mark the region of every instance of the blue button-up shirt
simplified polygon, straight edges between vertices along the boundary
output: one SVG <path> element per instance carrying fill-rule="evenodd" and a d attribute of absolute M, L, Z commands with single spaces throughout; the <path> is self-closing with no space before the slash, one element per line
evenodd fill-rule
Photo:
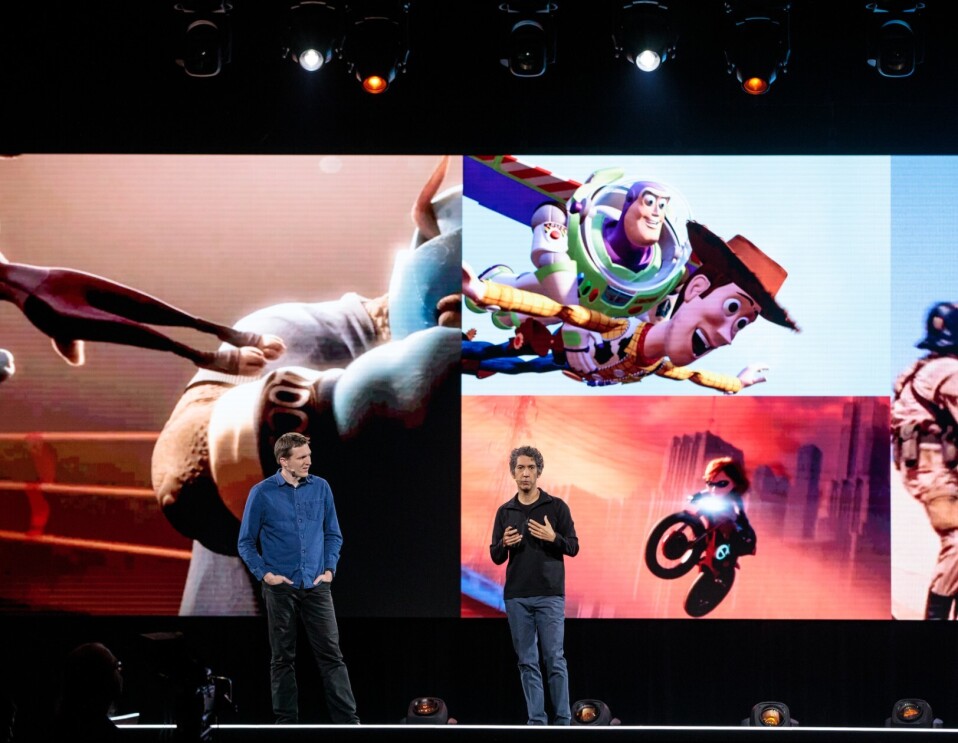
<path fill-rule="evenodd" d="M 330 487 L 326 480 L 311 474 L 296 487 L 288 484 L 279 471 L 252 488 L 246 503 L 238 540 L 239 554 L 255 577 L 260 581 L 268 571 L 289 578 L 296 587 L 312 588 L 314 579 L 328 570 L 335 572 L 343 540 Z"/>

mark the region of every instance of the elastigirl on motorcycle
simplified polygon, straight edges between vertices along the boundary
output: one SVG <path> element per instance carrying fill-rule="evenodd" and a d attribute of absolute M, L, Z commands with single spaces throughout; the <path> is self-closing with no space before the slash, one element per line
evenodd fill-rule
<path fill-rule="evenodd" d="M 676 579 L 699 567 L 699 574 L 689 589 L 684 605 L 685 612 L 692 617 L 703 617 L 717 607 L 729 593 L 735 580 L 738 556 L 755 554 L 756 536 L 745 513 L 743 497 L 750 485 L 743 468 L 730 457 L 711 460 L 705 470 L 705 489 L 691 496 L 686 509 L 665 516 L 652 529 L 646 543 L 645 562 L 652 574 L 662 579 Z"/>
<path fill-rule="evenodd" d="M 690 496 L 690 502 L 694 504 L 707 497 L 729 500 L 735 511 L 735 519 L 719 525 L 719 528 L 726 530 L 726 535 L 736 555 L 754 555 L 756 551 L 756 534 L 749 521 L 745 511 L 743 497 L 751 486 L 743 467 L 731 457 L 721 457 L 711 460 L 706 466 L 704 477 L 706 489 Z"/>

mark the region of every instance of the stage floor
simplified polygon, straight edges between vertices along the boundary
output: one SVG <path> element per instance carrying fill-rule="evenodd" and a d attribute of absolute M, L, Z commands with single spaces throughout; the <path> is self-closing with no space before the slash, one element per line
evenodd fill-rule
<path fill-rule="evenodd" d="M 552 740 L 597 741 L 623 741 L 640 739 L 645 743 L 736 743 L 743 741 L 754 743 L 756 733 L 766 729 L 745 727 L 668 726 L 556 727 L 459 725 L 432 726 L 380 725 L 347 726 L 335 725 L 224 725 L 213 727 L 214 740 L 223 743 L 262 741 L 317 741 L 322 736 L 328 740 L 379 743 L 422 741 L 460 743 L 499 743 Z M 775 740 L 806 743 L 833 741 L 848 743 L 864 743 L 868 741 L 898 741 L 902 732 L 908 732 L 908 741 L 929 740 L 943 741 L 942 735 L 954 734 L 954 730 L 940 729 L 792 727 L 779 729 Z M 165 725 L 135 725 L 122 728 L 121 740 L 141 742 L 168 740 L 173 726 Z"/>

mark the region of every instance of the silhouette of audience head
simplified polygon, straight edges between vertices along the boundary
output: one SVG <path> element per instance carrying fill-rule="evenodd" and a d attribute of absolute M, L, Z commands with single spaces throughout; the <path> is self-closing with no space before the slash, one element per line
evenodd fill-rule
<path fill-rule="evenodd" d="M 71 708 L 87 710 L 105 716 L 122 691 L 121 663 L 108 648 L 99 643 L 87 643 L 76 648 L 67 656 L 64 668 L 64 674 L 62 704 Z"/>
<path fill-rule="evenodd" d="M 56 735 L 73 742 L 114 741 L 118 733 L 116 727 L 109 717 L 110 708 L 119 697 L 123 684 L 120 662 L 109 649 L 99 643 L 88 643 L 79 646 L 69 653 L 64 663 L 62 692 L 56 724 Z"/>

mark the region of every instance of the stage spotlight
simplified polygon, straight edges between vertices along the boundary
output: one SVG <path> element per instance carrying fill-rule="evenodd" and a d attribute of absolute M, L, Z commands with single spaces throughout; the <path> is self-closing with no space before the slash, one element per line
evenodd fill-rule
<path fill-rule="evenodd" d="M 502 3 L 499 7 L 500 12 L 505 13 L 505 40 L 499 63 L 507 67 L 512 75 L 521 78 L 530 78 L 539 77 L 545 74 L 550 64 L 554 64 L 556 57 L 556 37 L 555 16 L 558 6 L 553 2 L 525 2 L 519 1 Z"/>
<path fill-rule="evenodd" d="M 943 720 L 934 717 L 931 707 L 925 700 L 912 698 L 898 700 L 893 708 L 891 717 L 886 719 L 884 727 L 938 728 L 943 727 Z"/>
<path fill-rule="evenodd" d="M 362 85 L 364 90 L 371 94 L 383 93 L 389 88 L 399 73 L 405 72 L 409 56 L 408 25 L 409 3 L 395 0 L 376 1 L 372 0 L 351 6 L 347 24 L 346 36 L 343 43 L 343 55 L 351 72 Z"/>
<path fill-rule="evenodd" d="M 769 701 L 759 703 L 753 706 L 749 718 L 742 721 L 742 725 L 757 727 L 784 727 L 797 726 L 799 721 L 791 717 L 788 706 L 782 702 Z"/>
<path fill-rule="evenodd" d="M 455 718 L 449 717 L 447 707 L 444 701 L 439 697 L 417 697 L 410 702 L 406 716 L 402 723 L 412 725 L 434 725 L 457 724 Z"/>
<path fill-rule="evenodd" d="M 232 37 L 230 17 L 232 10 L 232 4 L 221 0 L 194 0 L 173 5 L 177 20 L 178 47 L 175 62 L 182 67 L 188 76 L 201 78 L 218 76 L 231 57 Z"/>
<path fill-rule="evenodd" d="M 571 724 L 585 726 L 613 726 L 621 724 L 619 719 L 613 717 L 609 708 L 603 701 L 593 699 L 577 700 L 572 706 L 572 715 Z"/>
<path fill-rule="evenodd" d="M 331 61 L 340 51 L 342 46 L 342 24 L 340 8 L 322 0 L 304 0 L 290 7 L 286 46 L 283 53 L 303 69 L 309 72 L 318 71 Z"/>
<path fill-rule="evenodd" d="M 618 11 L 613 38 L 616 58 L 623 56 L 643 72 L 652 72 L 674 55 L 677 42 L 677 37 L 670 19 L 670 12 L 668 6 L 657 0 L 636 0 L 626 4 Z"/>
<path fill-rule="evenodd" d="M 882 77 L 902 78 L 911 76 L 924 58 L 924 32 L 921 11 L 925 8 L 925 3 L 911 0 L 885 0 L 885 2 L 867 3 L 866 8 L 870 15 L 869 48 L 866 62 L 877 70 Z"/>
<path fill-rule="evenodd" d="M 767 92 L 780 74 L 785 74 L 790 56 L 790 3 L 737 0 L 725 3 L 726 17 L 728 21 L 725 49 L 728 73 L 736 77 L 745 93 L 752 95 L 760 95 Z"/>

